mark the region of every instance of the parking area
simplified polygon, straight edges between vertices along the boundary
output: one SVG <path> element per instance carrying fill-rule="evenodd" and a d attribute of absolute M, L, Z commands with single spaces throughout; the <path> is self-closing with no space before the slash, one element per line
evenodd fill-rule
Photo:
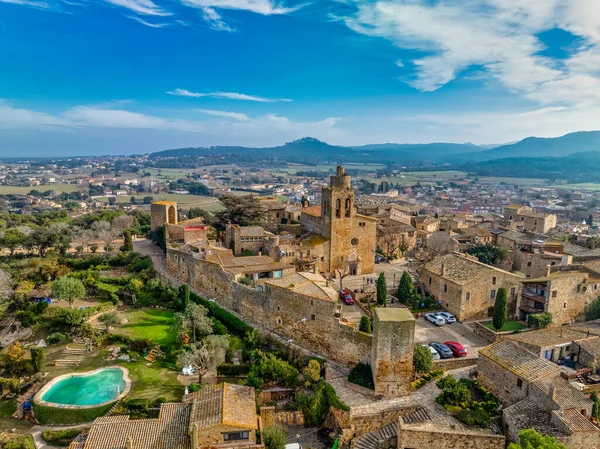
<path fill-rule="evenodd" d="M 474 333 L 468 325 L 460 323 L 447 324 L 440 327 L 436 326 L 422 318 L 416 319 L 415 334 L 415 343 L 427 344 L 434 341 L 442 342 L 449 341 L 456 341 L 464 346 L 470 354 L 473 354 L 483 347 L 490 345 L 487 341 Z"/>

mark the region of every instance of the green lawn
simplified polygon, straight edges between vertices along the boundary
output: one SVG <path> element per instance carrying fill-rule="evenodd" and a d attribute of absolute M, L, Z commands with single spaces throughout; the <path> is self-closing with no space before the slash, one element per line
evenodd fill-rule
<path fill-rule="evenodd" d="M 135 362 L 124 362 L 118 361 L 118 364 L 128 369 L 132 384 L 131 390 L 128 397 L 139 398 L 156 399 L 163 396 L 168 401 L 181 401 L 184 391 L 184 387 L 177 379 L 177 372 L 166 368 L 162 366 L 162 361 L 158 360 L 148 368 L 146 360 L 141 359 Z"/>
<path fill-rule="evenodd" d="M 122 335 L 134 339 L 150 339 L 159 344 L 169 345 L 174 343 L 176 338 L 176 331 L 172 328 L 174 321 L 174 316 L 173 312 L 156 309 L 142 309 L 140 310 L 132 310 L 124 313 L 120 311 L 119 316 L 124 318 L 128 318 L 129 322 L 125 325 L 116 327 L 112 332 L 118 335 Z"/>
<path fill-rule="evenodd" d="M 0 400 L 0 431 L 9 431 L 15 429 L 17 433 L 25 433 L 31 428 L 33 424 L 28 421 L 15 419 L 11 417 L 16 410 L 16 400 Z"/>
<path fill-rule="evenodd" d="M 504 325 L 500 331 L 500 332 L 515 331 L 521 330 L 526 328 L 529 327 L 525 324 L 521 322 L 517 321 L 507 321 Z M 492 323 L 488 324 L 486 324 L 485 327 L 493 331 L 495 331 L 495 330 Z"/>
<path fill-rule="evenodd" d="M 0 194 L 20 194 L 24 195 L 29 193 L 32 190 L 37 190 L 43 192 L 49 190 L 60 192 L 76 192 L 79 186 L 74 184 L 50 184 L 52 185 L 28 186 L 12 186 L 0 185 Z"/>

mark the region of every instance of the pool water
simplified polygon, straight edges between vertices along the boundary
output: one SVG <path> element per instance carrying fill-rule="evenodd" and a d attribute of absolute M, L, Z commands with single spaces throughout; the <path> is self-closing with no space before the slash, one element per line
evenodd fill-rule
<path fill-rule="evenodd" d="M 86 375 L 76 375 L 59 380 L 56 384 L 52 385 L 43 395 L 41 399 L 47 402 L 61 404 L 86 406 L 99 404 L 116 400 L 119 395 L 123 392 L 126 386 L 122 370 L 109 368 Z"/>

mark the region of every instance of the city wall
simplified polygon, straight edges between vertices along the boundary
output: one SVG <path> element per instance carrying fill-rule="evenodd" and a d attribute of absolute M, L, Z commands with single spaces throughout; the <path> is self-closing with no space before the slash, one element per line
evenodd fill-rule
<path fill-rule="evenodd" d="M 296 344 L 344 365 L 354 365 L 360 362 L 369 360 L 373 336 L 357 331 L 354 327 L 343 324 L 334 315 L 336 303 L 301 294 L 287 288 L 265 285 L 263 291 L 238 283 L 234 275 L 223 270 L 220 265 L 195 257 L 193 253 L 168 248 L 166 259 L 169 274 L 179 280 L 188 284 L 208 299 L 216 299 L 217 304 L 238 314 L 250 323 L 292 340 Z"/>

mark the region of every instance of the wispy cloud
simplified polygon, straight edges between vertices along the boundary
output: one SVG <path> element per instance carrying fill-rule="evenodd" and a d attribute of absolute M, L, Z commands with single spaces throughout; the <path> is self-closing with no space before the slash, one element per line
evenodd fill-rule
<path fill-rule="evenodd" d="M 28 0 L 0 0 L 0 3 L 8 3 L 26 6 L 43 9 L 51 9 L 51 5 L 48 3 L 40 1 Z"/>
<path fill-rule="evenodd" d="M 170 13 L 150 0 L 104 0 L 105 2 L 110 4 L 128 9 L 136 13 L 141 15 L 160 16 L 168 16 L 172 14 Z"/>
<path fill-rule="evenodd" d="M 210 28 L 220 31 L 231 32 L 235 31 L 235 29 L 226 24 L 222 19 L 221 15 L 212 8 L 208 7 L 204 7 L 202 10 L 202 14 L 204 21 L 208 24 Z"/>
<path fill-rule="evenodd" d="M 269 0 L 182 0 L 182 3 L 188 6 L 202 8 L 224 9 L 233 10 L 243 10 L 265 15 L 288 14 L 300 8 L 300 6 L 292 7 L 285 7 L 280 2 L 276 2 Z"/>
<path fill-rule="evenodd" d="M 167 94 L 175 96 L 191 97 L 196 98 L 207 97 L 225 99 L 248 101 L 267 103 L 282 102 L 291 102 L 291 99 L 283 98 L 274 99 L 232 92 L 218 92 L 202 93 L 194 92 L 184 89 L 177 88 L 173 91 L 166 92 Z"/>
<path fill-rule="evenodd" d="M 125 17 L 127 17 L 139 23 L 152 28 L 162 28 L 171 25 L 168 23 L 152 23 L 135 16 L 129 16 L 129 15 Z"/>
<path fill-rule="evenodd" d="M 246 114 L 234 112 L 224 111 L 219 110 L 201 109 L 195 109 L 199 112 L 208 115 L 219 117 L 230 118 L 236 120 L 242 121 L 246 121 L 250 120 Z"/>

